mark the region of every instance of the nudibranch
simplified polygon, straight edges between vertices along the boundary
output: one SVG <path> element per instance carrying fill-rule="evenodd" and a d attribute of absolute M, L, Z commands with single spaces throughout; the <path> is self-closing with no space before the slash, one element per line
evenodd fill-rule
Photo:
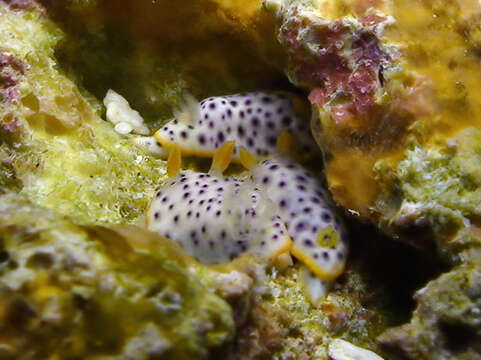
<path fill-rule="evenodd" d="M 336 216 L 329 202 L 329 197 L 320 180 L 313 175 L 310 171 L 292 160 L 288 154 L 292 141 L 286 132 L 279 137 L 278 147 L 280 151 L 279 155 L 256 162 L 251 154 L 241 148 L 241 162 L 251 173 L 252 180 L 260 189 L 265 191 L 267 198 L 276 205 L 278 215 L 282 220 L 292 240 L 292 246 L 291 253 L 308 267 L 315 275 L 324 280 L 331 280 L 337 277 L 344 271 L 347 249 L 344 232 L 341 222 Z"/>
<path fill-rule="evenodd" d="M 246 252 L 271 261 L 283 254 L 292 254 L 307 266 L 309 270 L 322 280 L 329 281 L 340 275 L 344 268 L 347 250 L 341 223 L 336 217 L 321 183 L 310 172 L 293 161 L 285 154 L 258 161 L 244 149 L 240 149 L 240 160 L 252 175 L 243 181 L 221 176 L 233 157 L 234 145 L 232 141 L 222 145 L 214 156 L 210 173 L 199 173 L 191 171 L 180 171 L 180 149 L 174 148 L 168 159 L 168 172 L 171 180 L 158 191 L 147 212 L 147 221 L 149 230 L 156 232 L 177 242 L 193 257 L 204 263 L 213 264 L 228 262 Z M 328 286 L 309 281 L 305 284 L 311 288 Z M 279 137 L 278 143 L 289 137 L 284 134 Z"/>
<path fill-rule="evenodd" d="M 192 171 L 180 171 L 180 150 L 174 149 L 168 158 L 168 173 L 171 180 L 157 192 L 147 212 L 147 221 L 148 229 L 158 233 L 178 243 L 189 255 L 206 264 L 225 263 L 247 252 L 269 261 L 284 253 L 288 253 L 291 246 L 291 240 L 283 223 L 270 202 L 255 184 L 249 181 L 241 182 L 229 177 L 223 177 L 222 173 L 228 165 L 233 154 L 234 146 L 233 142 L 226 142 L 217 152 L 214 157 L 211 170 L 207 173 L 200 173 Z"/>
<path fill-rule="evenodd" d="M 205 157 L 212 157 L 218 148 L 228 141 L 236 141 L 233 156 L 234 163 L 239 161 L 239 149 L 243 147 L 256 157 L 260 157 L 276 153 L 276 141 L 283 132 L 288 131 L 296 138 L 301 150 L 304 155 L 320 152 L 309 130 L 308 121 L 305 115 L 307 108 L 297 96 L 287 93 L 275 93 L 253 92 L 226 96 L 210 97 L 196 104 L 190 96 L 185 103 L 183 111 L 178 112 L 174 119 L 166 124 L 155 133 L 155 137 L 161 145 L 168 148 L 179 147 L 184 154 Z"/>

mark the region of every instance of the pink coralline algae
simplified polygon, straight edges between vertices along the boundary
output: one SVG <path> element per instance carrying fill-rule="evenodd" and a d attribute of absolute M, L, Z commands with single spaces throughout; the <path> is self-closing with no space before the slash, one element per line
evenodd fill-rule
<path fill-rule="evenodd" d="M 4 4 L 12 9 L 17 10 L 24 10 L 37 9 L 41 11 L 44 11 L 44 9 L 40 4 L 33 0 L 0 0 L 0 4 Z"/>
<path fill-rule="evenodd" d="M 294 82 L 311 90 L 309 99 L 313 104 L 321 106 L 333 100 L 337 100 L 330 104 L 331 114 L 334 121 L 342 123 L 358 115 L 365 115 L 371 110 L 375 103 L 375 94 L 383 85 L 382 73 L 384 64 L 390 61 L 390 57 L 381 47 L 373 29 L 377 24 L 385 19 L 379 16 L 362 19 L 361 23 L 368 25 L 358 29 L 351 25 L 340 20 L 320 25 L 312 23 L 309 19 L 298 16 L 294 10 L 283 24 L 280 34 L 280 40 L 288 50 L 290 63 L 289 74 Z"/>
<path fill-rule="evenodd" d="M 12 54 L 8 52 L 0 52 L 0 100 L 5 102 L 10 103 L 14 102 L 18 100 L 20 95 L 18 91 L 17 86 L 22 76 L 28 71 L 29 67 L 26 63 L 17 58 Z"/>

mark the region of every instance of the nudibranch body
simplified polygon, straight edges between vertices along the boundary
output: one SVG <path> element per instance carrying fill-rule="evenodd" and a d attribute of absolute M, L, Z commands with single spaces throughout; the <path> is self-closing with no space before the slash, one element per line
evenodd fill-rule
<path fill-rule="evenodd" d="M 268 197 L 277 207 L 277 213 L 283 221 L 293 242 L 291 251 L 293 255 L 307 265 L 309 269 L 321 278 L 327 280 L 335 278 L 341 274 L 344 268 L 347 249 L 343 236 L 342 224 L 336 217 L 328 199 L 328 195 L 324 189 L 321 182 L 309 171 L 286 156 L 277 156 L 262 161 L 250 167 L 253 181 L 266 191 Z"/>
<path fill-rule="evenodd" d="M 221 170 L 215 170 L 218 163 L 215 159 L 210 173 L 199 173 L 191 171 L 182 171 L 157 192 L 147 212 L 148 228 L 179 243 L 189 255 L 206 264 L 214 264 L 227 262 L 247 252 L 268 260 L 272 260 L 282 253 L 290 252 L 291 242 L 285 227 L 278 215 L 273 210 L 272 205 L 262 192 L 250 181 L 242 182 L 221 175 Z M 228 143 L 220 150 L 221 156 L 231 156 L 223 151 L 230 147 L 228 151 L 233 151 L 233 147 Z"/>
<path fill-rule="evenodd" d="M 222 172 L 228 165 L 232 156 L 234 145 L 228 141 L 216 153 L 210 173 L 182 172 L 158 191 L 147 213 L 149 229 L 176 241 L 192 256 L 204 263 L 221 263 L 229 261 L 244 253 L 250 253 L 265 259 L 274 260 L 281 254 L 290 253 L 306 265 L 312 273 L 324 280 L 333 280 L 344 270 L 347 248 L 342 235 L 343 229 L 327 199 L 327 195 L 321 184 L 310 172 L 283 155 L 269 158 L 259 162 L 244 149 L 240 149 L 240 161 L 251 171 L 251 176 L 242 181 L 222 176 Z M 172 155 L 168 163 L 169 173 L 177 173 L 171 168 L 179 168 L 180 160 L 172 167 Z M 172 154 L 181 151 L 176 148 Z"/>
<path fill-rule="evenodd" d="M 226 96 L 212 97 L 202 100 L 196 109 L 191 99 L 185 111 L 177 114 L 176 118 L 165 125 L 155 133 L 156 139 L 165 147 L 179 146 L 184 154 L 205 157 L 212 157 L 217 149 L 224 143 L 228 141 L 235 141 L 233 161 L 239 161 L 239 149 L 243 147 L 256 157 L 264 156 L 276 153 L 276 140 L 284 131 L 289 131 L 298 142 L 303 153 L 308 155 L 319 151 L 309 129 L 307 119 L 302 116 L 305 111 L 304 104 L 292 94 L 284 93 L 272 93 L 254 92 Z"/>

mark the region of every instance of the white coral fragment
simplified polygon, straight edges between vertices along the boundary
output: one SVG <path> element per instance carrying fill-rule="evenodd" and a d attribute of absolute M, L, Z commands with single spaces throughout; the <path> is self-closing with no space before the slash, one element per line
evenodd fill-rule
<path fill-rule="evenodd" d="M 109 89 L 103 101 L 107 109 L 106 113 L 106 117 L 108 121 L 115 125 L 115 131 L 123 135 L 126 135 L 132 132 L 143 135 L 147 135 L 150 133 L 149 128 L 145 125 L 144 120 L 139 113 L 131 108 L 127 100 L 111 89 Z"/>
<path fill-rule="evenodd" d="M 329 356 L 333 360 L 384 360 L 380 356 L 371 351 L 362 348 L 354 345 L 351 343 L 341 339 L 335 339 L 330 343 L 328 351 Z"/>

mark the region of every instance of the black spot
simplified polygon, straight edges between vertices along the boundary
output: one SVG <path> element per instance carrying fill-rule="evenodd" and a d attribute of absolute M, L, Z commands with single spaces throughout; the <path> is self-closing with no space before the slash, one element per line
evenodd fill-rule
<path fill-rule="evenodd" d="M 188 129 L 193 130 L 194 128 L 194 126 L 192 125 L 188 125 Z"/>
<path fill-rule="evenodd" d="M 323 221 L 328 222 L 330 222 L 332 220 L 332 216 L 327 212 L 323 212 L 321 216 L 322 216 Z"/>
<path fill-rule="evenodd" d="M 320 199 L 316 197 L 312 197 L 311 200 L 312 202 L 318 204 L 320 203 Z"/>
<path fill-rule="evenodd" d="M 267 184 L 269 181 L 270 180 L 269 177 L 265 176 L 267 177 L 264 177 L 262 180 L 263 184 Z"/>
<path fill-rule="evenodd" d="M 301 222 L 299 222 L 296 226 L 296 231 L 300 231 L 304 229 L 305 227 L 305 223 Z"/>
<path fill-rule="evenodd" d="M 340 250 L 337 254 L 338 261 L 339 259 L 340 261 L 344 259 L 344 255 Z"/>
<path fill-rule="evenodd" d="M 167 202 L 168 198 L 167 196 L 164 196 L 161 201 L 164 203 Z"/>
<path fill-rule="evenodd" d="M 272 236 L 273 241 L 274 240 L 277 240 L 278 238 L 278 234 L 277 236 L 276 234 Z"/>
<path fill-rule="evenodd" d="M 221 187 L 220 187 L 216 189 L 218 192 L 222 192 L 225 190 Z"/>
<path fill-rule="evenodd" d="M 214 128 L 214 122 L 210 121 L 208 124 L 209 129 L 210 128 Z"/>
<path fill-rule="evenodd" d="M 188 204 L 191 204 L 195 201 L 192 199 L 190 200 L 189 200 Z"/>
<path fill-rule="evenodd" d="M 206 200 L 200 200 L 199 203 L 201 205 L 203 205 L 205 201 Z"/>
<path fill-rule="evenodd" d="M 240 111 L 239 114 L 240 118 L 244 119 L 243 118 L 245 117 L 245 115 L 244 111 Z"/>
<path fill-rule="evenodd" d="M 187 217 L 191 217 L 192 213 L 193 212 L 189 210 L 187 213 Z"/>
<path fill-rule="evenodd" d="M 262 113 L 262 108 L 258 108 L 257 111 L 257 113 L 260 113 L 258 114 Z"/>
<path fill-rule="evenodd" d="M 206 141 L 205 135 L 201 134 L 198 136 L 198 140 L 199 144 L 204 145 Z"/>
<path fill-rule="evenodd" d="M 231 132 L 231 127 L 227 127 L 226 131 L 229 135 Z"/>
<path fill-rule="evenodd" d="M 209 106 L 210 109 L 215 109 L 216 108 L 216 104 L 215 103 L 211 103 Z"/>
<path fill-rule="evenodd" d="M 303 212 L 307 214 L 310 213 L 311 213 L 312 209 L 308 207 L 307 207 L 303 209 Z"/>
<path fill-rule="evenodd" d="M 272 130 L 275 129 L 275 123 L 272 121 L 267 121 L 266 125 L 268 129 Z M 267 112 L 266 115 L 267 117 Z"/>
<path fill-rule="evenodd" d="M 174 135 L 174 131 L 170 130 L 172 131 L 169 131 L 169 135 Z"/>
<path fill-rule="evenodd" d="M 247 140 L 247 145 L 251 147 L 254 145 L 254 141 L 253 139 L 249 137 Z"/>
<path fill-rule="evenodd" d="M 247 114 L 251 114 L 252 113 L 252 109 L 250 108 L 249 108 L 246 110 Z"/>
<path fill-rule="evenodd" d="M 200 195 L 204 193 L 205 191 L 201 189 L 198 193 Z"/>
<path fill-rule="evenodd" d="M 229 108 L 227 111 L 227 116 L 231 117 L 232 116 L 232 112 Z"/>
<path fill-rule="evenodd" d="M 292 120 L 290 117 L 286 116 L 282 118 L 282 124 L 285 126 L 289 126 Z"/>
<path fill-rule="evenodd" d="M 221 215 L 221 211 L 219 210 L 214 214 L 218 217 Z"/>
<path fill-rule="evenodd" d="M 285 110 L 281 107 L 280 106 L 277 110 L 277 113 L 280 114 Z"/>
<path fill-rule="evenodd" d="M 306 189 L 307 188 L 303 185 L 299 185 L 298 184 L 297 189 L 301 191 L 305 191 Z"/>
<path fill-rule="evenodd" d="M 226 236 L 226 231 L 222 231 L 221 233 L 221 237 L 223 240 Z"/>
<path fill-rule="evenodd" d="M 251 104 L 253 102 L 249 99 L 245 101 L 245 105 L 247 106 Z"/>
<path fill-rule="evenodd" d="M 169 210 L 172 210 L 174 208 L 174 204 L 170 204 L 172 205 L 169 205 Z"/>
<path fill-rule="evenodd" d="M 251 121 L 252 126 L 256 127 L 259 126 L 260 123 L 258 118 L 257 117 L 253 117 Z"/>
<path fill-rule="evenodd" d="M 238 105 L 237 101 L 230 101 L 230 105 L 234 107 L 236 107 Z"/>
<path fill-rule="evenodd" d="M 279 187 L 282 188 L 286 186 L 286 183 L 284 181 L 280 181 L 278 184 Z"/>
<path fill-rule="evenodd" d="M 176 214 L 173 218 L 174 222 L 177 223 L 179 219 L 179 216 L 177 215 Z"/>
<path fill-rule="evenodd" d="M 185 139 L 189 136 L 188 135 L 186 131 L 181 131 L 180 135 L 182 135 L 180 136 Z"/>
<path fill-rule="evenodd" d="M 211 208 L 210 204 L 208 207 L 207 205 L 206 211 L 209 211 Z"/>
<path fill-rule="evenodd" d="M 168 126 L 166 126 L 162 129 L 165 131 L 169 130 L 168 129 Z"/>
<path fill-rule="evenodd" d="M 323 251 L 322 254 L 323 259 L 327 261 L 328 259 L 329 261 L 329 253 L 327 251 Z"/>
<path fill-rule="evenodd" d="M 266 103 L 270 103 L 272 99 L 270 98 L 272 97 L 267 96 L 265 96 L 261 98 L 262 102 Z"/>
<path fill-rule="evenodd" d="M 154 217 L 155 219 L 159 219 L 160 217 L 160 213 L 159 212 L 155 212 Z"/>
<path fill-rule="evenodd" d="M 278 169 L 280 167 L 277 165 L 272 165 L 269 167 L 269 171 L 270 170 L 274 171 Z"/>
<path fill-rule="evenodd" d="M 238 126 L 237 130 L 239 137 L 243 137 L 245 135 L 245 131 L 243 127 L 242 126 Z"/>
<path fill-rule="evenodd" d="M 200 217 L 200 213 L 198 211 L 196 214 L 196 218 L 199 218 Z"/>
<path fill-rule="evenodd" d="M 223 142 L 225 139 L 224 133 L 220 131 L 219 131 L 217 135 L 218 140 L 221 142 Z"/>
<path fill-rule="evenodd" d="M 209 246 L 212 250 L 214 248 L 215 244 L 215 242 L 213 241 L 209 241 Z"/>
<path fill-rule="evenodd" d="M 204 224 L 201 228 L 201 232 L 204 233 L 206 232 L 206 227 Z"/>
<path fill-rule="evenodd" d="M 188 188 L 189 186 L 189 184 L 185 184 L 183 187 L 184 190 Z"/>
<path fill-rule="evenodd" d="M 187 192 L 183 194 L 183 198 L 186 199 L 190 196 L 190 192 Z"/>
<path fill-rule="evenodd" d="M 300 175 L 299 175 L 295 178 L 299 181 L 302 182 L 306 182 L 307 180 L 304 176 Z"/>
<path fill-rule="evenodd" d="M 304 241 L 304 245 L 310 247 L 314 246 L 313 245 L 313 242 L 310 240 L 309 239 L 305 239 Z"/>
<path fill-rule="evenodd" d="M 319 255 L 316 253 L 314 253 L 313 256 L 314 259 L 318 259 Z"/>
<path fill-rule="evenodd" d="M 272 146 L 276 145 L 277 139 L 275 136 L 270 136 L 266 137 L 266 140 L 268 144 Z"/>
<path fill-rule="evenodd" d="M 266 242 L 265 241 L 261 241 L 260 244 L 261 246 L 265 246 Z"/>
<path fill-rule="evenodd" d="M 281 208 L 286 207 L 287 203 L 285 200 L 281 200 L 279 203 L 279 205 Z"/>

